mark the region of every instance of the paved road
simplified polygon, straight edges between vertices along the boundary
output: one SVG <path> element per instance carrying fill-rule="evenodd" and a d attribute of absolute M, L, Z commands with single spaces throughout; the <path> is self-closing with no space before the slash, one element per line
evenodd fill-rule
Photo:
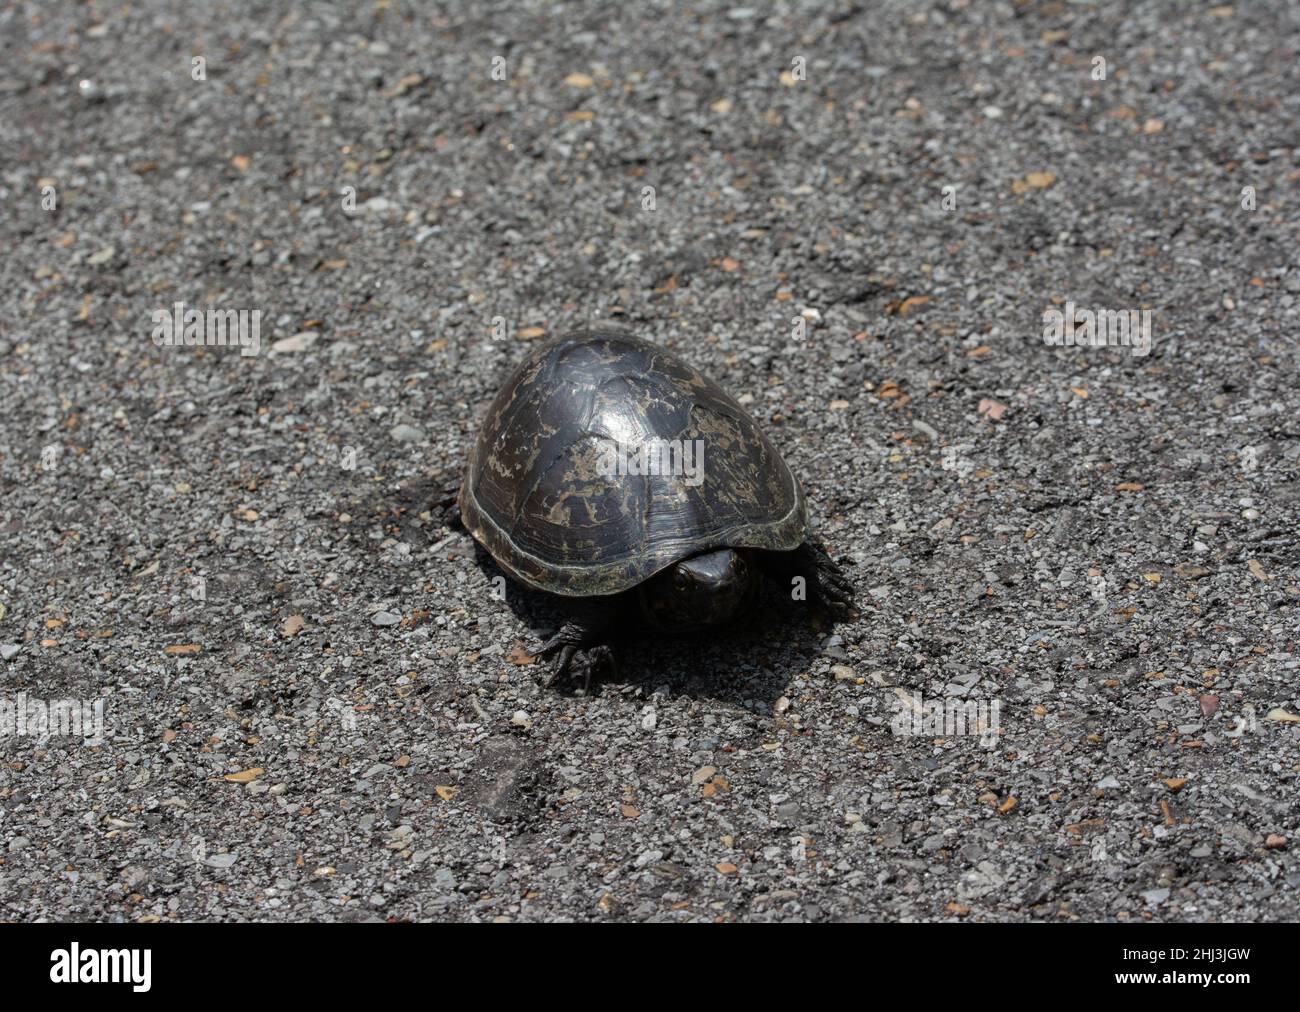
<path fill-rule="evenodd" d="M 1206 920 L 1295 918 L 1300 880 L 1297 298 L 1297 12 L 1294 4 L 933 2 L 809 5 L 452 4 L 441 13 L 395 1 L 363 4 L 0 4 L 0 717 L 0 916 L 13 919 Z M 672 347 L 746 402 L 806 484 L 818 533 L 854 575 L 861 615 L 840 625 L 802 620 L 773 594 L 751 629 L 697 643 L 641 639 L 591 695 L 537 689 L 524 653 L 558 616 L 522 593 L 493 597 L 494 568 L 438 509 L 498 383 L 535 342 L 601 318 Z M 246 349 L 164 343 L 174 305 L 247 311 Z M 1133 321 L 1129 347 L 1048 343 L 1068 311 L 1075 320 Z M 12 714 L 86 704 L 89 721 L 42 738 Z M 931 719 L 945 702 L 997 719 L 996 734 L 976 735 Z"/>

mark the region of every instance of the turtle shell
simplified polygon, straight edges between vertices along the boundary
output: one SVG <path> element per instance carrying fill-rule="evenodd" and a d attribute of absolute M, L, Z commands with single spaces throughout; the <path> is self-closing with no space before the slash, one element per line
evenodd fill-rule
<path fill-rule="evenodd" d="M 518 367 L 489 408 L 470 456 L 458 503 L 464 524 L 504 569 L 529 586 L 564 596 L 601 596 L 625 591 L 681 559 L 720 547 L 791 550 L 805 539 L 806 505 L 798 480 L 748 413 L 715 383 L 665 349 L 625 332 L 598 329 L 571 333 L 536 350 Z"/>

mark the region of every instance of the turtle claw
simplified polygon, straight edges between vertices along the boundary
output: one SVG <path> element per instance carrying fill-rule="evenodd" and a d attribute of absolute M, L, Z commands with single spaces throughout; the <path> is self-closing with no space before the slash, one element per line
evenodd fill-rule
<path fill-rule="evenodd" d="M 444 480 L 435 494 L 431 506 L 431 511 L 442 523 L 447 529 L 455 531 L 462 531 L 466 530 L 462 517 L 459 502 L 460 486 L 458 482 L 450 483 Z"/>
<path fill-rule="evenodd" d="M 552 666 L 546 675 L 538 680 L 542 688 L 549 688 L 570 670 L 572 660 L 578 649 L 574 644 L 556 643 L 553 639 L 535 652 L 535 657 L 544 658 L 558 650 L 559 654 L 558 662 Z"/>
<path fill-rule="evenodd" d="M 613 651 L 608 645 L 593 641 L 592 630 L 574 621 L 569 621 L 552 637 L 532 653 L 542 659 L 558 653 L 558 660 L 539 681 L 542 688 L 549 688 L 572 671 L 574 658 L 580 653 L 585 654 L 583 681 L 584 692 L 589 690 L 593 672 L 598 666 L 617 672 L 617 665 Z"/>
<path fill-rule="evenodd" d="M 847 611 L 852 609 L 854 604 L 854 588 L 836 562 L 817 545 L 816 571 L 818 593 L 825 604 L 834 611 Z"/>
<path fill-rule="evenodd" d="M 806 542 L 799 548 L 787 553 L 775 553 L 769 557 L 769 563 L 774 573 L 785 579 L 796 575 L 807 581 L 808 598 L 838 616 L 850 615 L 854 612 L 855 589 L 852 583 L 820 543 Z"/>
<path fill-rule="evenodd" d="M 603 668 L 617 677 L 618 671 L 618 665 L 613 649 L 607 645 L 602 644 L 591 648 L 587 651 L 587 661 L 584 682 L 584 695 L 589 691 L 592 674 L 598 667 Z"/>

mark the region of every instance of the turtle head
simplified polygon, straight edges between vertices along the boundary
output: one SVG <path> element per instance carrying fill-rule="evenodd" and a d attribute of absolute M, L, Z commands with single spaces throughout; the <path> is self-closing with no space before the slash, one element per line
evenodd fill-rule
<path fill-rule="evenodd" d="M 648 618 L 662 628 L 677 630 L 708 627 L 725 623 L 736 617 L 751 601 L 758 589 L 759 573 L 748 553 L 731 549 L 721 549 L 700 554 L 680 561 L 652 577 L 641 589 L 642 607 Z"/>

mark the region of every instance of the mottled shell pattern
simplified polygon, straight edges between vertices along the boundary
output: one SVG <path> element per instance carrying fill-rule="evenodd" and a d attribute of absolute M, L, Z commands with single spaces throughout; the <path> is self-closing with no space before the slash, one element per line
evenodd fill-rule
<path fill-rule="evenodd" d="M 571 333 L 539 348 L 518 367 L 489 408 L 469 459 L 459 501 L 463 522 L 502 568 L 527 585 L 556 594 L 579 597 L 616 594 L 635 586 L 671 564 L 701 552 L 724 547 L 787 550 L 799 547 L 806 535 L 806 505 L 800 485 L 780 454 L 744 409 L 715 383 L 665 349 L 619 330 L 597 329 Z"/>

